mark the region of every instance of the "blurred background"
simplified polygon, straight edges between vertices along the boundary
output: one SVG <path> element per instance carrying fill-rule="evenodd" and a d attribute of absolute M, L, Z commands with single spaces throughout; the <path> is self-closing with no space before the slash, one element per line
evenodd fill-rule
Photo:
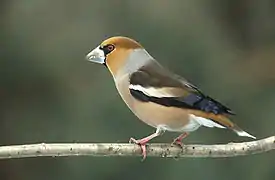
<path fill-rule="evenodd" d="M 130 112 L 117 93 L 110 74 L 105 67 L 85 61 L 85 55 L 103 40 L 111 36 L 120 35 L 128 36 L 137 40 L 157 59 L 165 66 L 184 77 L 201 88 L 207 94 L 221 101 L 235 111 L 238 115 L 233 119 L 244 129 L 258 138 L 262 138 L 274 135 L 275 115 L 275 2 L 271 0 L 222 0 L 166 0 L 61 0 L 57 1 L 49 0 L 1 0 L 0 5 L 0 107 L 0 144 L 5 145 L 48 142 L 128 142 L 130 137 L 140 138 L 152 133 L 154 129 L 142 123 Z M 55 158 L 47 157 L 5 160 L 0 161 L 0 180 L 27 180 L 92 179 L 109 180 L 132 179 L 203 179 L 222 180 L 243 179 L 256 180 L 260 179 L 271 180 L 275 179 L 274 162 L 274 152 L 233 158 L 188 158 L 179 160 L 156 158 L 149 158 L 141 163 L 141 158 L 93 157 L 61 157 Z M 192 143 L 208 144 L 246 141 L 251 139 L 239 137 L 229 130 L 201 128 L 184 140 L 185 144 Z M 151 142 L 169 142 L 179 134 L 167 133 L 163 136 L 155 139 Z"/>

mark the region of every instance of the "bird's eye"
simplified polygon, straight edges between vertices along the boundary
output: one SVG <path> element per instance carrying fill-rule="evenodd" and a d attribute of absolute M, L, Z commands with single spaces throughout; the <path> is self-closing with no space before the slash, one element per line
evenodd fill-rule
<path fill-rule="evenodd" d="M 108 50 L 109 51 L 113 51 L 114 49 L 114 45 L 109 45 L 107 46 Z"/>
<path fill-rule="evenodd" d="M 103 50 L 105 54 L 106 55 L 113 51 L 115 48 L 115 46 L 111 44 L 109 44 L 105 46 L 104 45 Z"/>

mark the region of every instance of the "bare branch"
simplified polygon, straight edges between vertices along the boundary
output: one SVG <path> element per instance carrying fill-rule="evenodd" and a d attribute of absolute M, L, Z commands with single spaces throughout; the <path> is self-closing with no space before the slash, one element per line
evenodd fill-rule
<path fill-rule="evenodd" d="M 48 144 L 43 143 L 39 144 L 21 145 L 4 146 L 0 147 L 0 159 L 19 158 L 31 157 L 48 156 L 54 157 L 61 156 L 141 156 L 141 151 L 138 145 L 133 144 L 111 143 L 77 143 L 71 144 L 67 143 L 53 144 Z M 178 147 L 172 146 L 169 144 L 149 144 L 147 147 L 147 157 L 171 157 L 175 158 L 190 157 L 227 157 L 256 154 L 270 151 L 275 149 L 275 136 L 271 136 L 271 137 L 260 140 L 248 142 L 237 143 L 233 143 L 217 145 L 185 145 L 182 149 Z"/>

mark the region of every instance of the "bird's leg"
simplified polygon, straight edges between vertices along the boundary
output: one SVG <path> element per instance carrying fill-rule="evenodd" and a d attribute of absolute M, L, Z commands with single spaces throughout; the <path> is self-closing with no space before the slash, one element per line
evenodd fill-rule
<path fill-rule="evenodd" d="M 182 140 L 190 134 L 186 132 L 185 132 L 183 133 L 176 138 L 174 140 L 172 144 L 175 144 L 181 147 L 182 149 L 183 145 Z"/>
<path fill-rule="evenodd" d="M 146 157 L 146 143 L 152 139 L 158 136 L 159 136 L 164 133 L 164 130 L 160 128 L 157 128 L 156 132 L 148 136 L 141 139 L 135 140 L 137 139 L 131 138 L 130 137 L 129 143 L 133 143 L 138 144 L 141 148 L 142 153 L 143 157 L 143 161 Z"/>

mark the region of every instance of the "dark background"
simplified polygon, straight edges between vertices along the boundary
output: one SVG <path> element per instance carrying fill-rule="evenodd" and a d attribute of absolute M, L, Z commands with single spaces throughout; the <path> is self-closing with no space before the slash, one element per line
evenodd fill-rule
<path fill-rule="evenodd" d="M 139 138 L 152 133 L 154 129 L 142 123 L 130 112 L 117 93 L 110 74 L 105 67 L 85 61 L 85 55 L 107 37 L 118 35 L 128 36 L 137 40 L 157 59 L 164 65 L 199 86 L 204 92 L 228 105 L 238 114 L 233 120 L 250 133 L 259 138 L 274 135 L 275 115 L 275 2 L 271 0 L 207 0 L 92 0 L 58 0 L 15 0 L 5 1 L 1 0 L 0 6 L 0 144 L 5 145 L 47 142 L 127 142 L 131 136 Z M 74 157 L 14 159 L 0 161 L 0 180 L 43 180 L 104 179 L 108 180 L 133 179 L 197 179 L 230 180 L 234 179 L 271 180 L 275 178 L 274 153 L 270 152 L 263 154 L 232 158 L 209 158 L 205 159 L 188 158 L 179 160 L 156 158 L 149 158 L 143 163 L 140 158 L 96 157 Z M 227 130 L 200 128 L 183 142 L 208 144 L 246 141 L 250 139 L 240 137 Z M 170 142 L 177 134 L 167 133 L 163 136 L 152 141 L 154 142 Z"/>

